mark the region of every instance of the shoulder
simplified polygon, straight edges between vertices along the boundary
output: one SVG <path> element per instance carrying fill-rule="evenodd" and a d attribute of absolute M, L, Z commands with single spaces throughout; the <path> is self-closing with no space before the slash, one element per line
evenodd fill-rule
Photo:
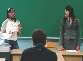
<path fill-rule="evenodd" d="M 7 22 L 11 20 L 7 18 L 7 20 L 6 18 L 3 22 L 3 24 L 9 23 Z"/>
<path fill-rule="evenodd" d="M 19 22 L 21 21 L 17 20 L 15 21 Z"/>
<path fill-rule="evenodd" d="M 53 56 L 53 55 L 56 56 L 56 53 L 50 50 L 48 50 L 48 53 Z"/>
<path fill-rule="evenodd" d="M 80 23 L 80 20 L 77 18 L 75 18 L 75 21 L 78 23 Z"/>
<path fill-rule="evenodd" d="M 5 22 L 7 22 L 11 20 L 7 18 L 6 20 L 5 18 Z"/>
<path fill-rule="evenodd" d="M 43 54 L 47 56 L 51 59 L 53 59 L 57 58 L 56 52 L 50 50 L 46 48 L 43 53 L 45 53 Z"/>
<path fill-rule="evenodd" d="M 55 52 L 48 50 L 47 54 L 49 57 L 51 59 L 56 61 L 57 59 L 57 54 Z"/>
<path fill-rule="evenodd" d="M 67 18 L 66 17 L 61 20 L 61 25 L 65 25 L 63 24 L 65 23 Z"/>
<path fill-rule="evenodd" d="M 30 50 L 31 52 L 32 48 L 27 48 L 29 49 L 25 49 L 22 53 L 20 61 L 27 61 L 25 60 L 29 59 L 30 55 Z"/>
<path fill-rule="evenodd" d="M 79 21 L 79 19 L 77 18 L 74 19 L 77 21 Z"/>
<path fill-rule="evenodd" d="M 19 19 L 18 21 L 17 19 L 16 22 L 20 23 Z"/>
<path fill-rule="evenodd" d="M 31 50 L 32 52 L 34 48 L 33 47 L 31 48 L 25 49 L 22 54 L 26 54 L 31 52 Z"/>
<path fill-rule="evenodd" d="M 67 18 L 66 17 L 62 19 L 61 22 L 67 21 L 66 20 Z"/>

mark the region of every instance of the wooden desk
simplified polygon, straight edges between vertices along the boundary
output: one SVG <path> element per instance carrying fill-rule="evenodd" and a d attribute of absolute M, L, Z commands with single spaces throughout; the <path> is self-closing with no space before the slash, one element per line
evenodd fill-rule
<path fill-rule="evenodd" d="M 65 61 L 83 61 L 82 56 L 83 58 L 83 53 L 81 52 L 72 52 L 60 51 L 56 51 L 56 53 L 59 53 L 63 55 L 61 56 L 63 56 Z"/>
<path fill-rule="evenodd" d="M 57 56 L 59 57 L 58 61 L 82 61 L 83 53 L 81 52 L 72 52 L 60 51 L 53 51 L 56 52 Z M 21 53 L 22 55 L 23 50 L 19 49 L 15 49 L 11 51 L 12 59 L 12 61 L 20 61 Z"/>
<path fill-rule="evenodd" d="M 12 61 L 20 61 L 21 53 L 22 55 L 23 50 L 19 49 L 14 49 L 11 51 Z M 65 61 L 62 55 L 58 53 L 57 52 L 57 56 L 60 58 L 56 61 Z"/>
<path fill-rule="evenodd" d="M 83 58 L 83 53 L 81 52 L 65 52 L 63 55 L 63 56 L 65 60 L 66 61 L 83 61 L 82 56 Z"/>
<path fill-rule="evenodd" d="M 20 61 L 21 53 L 22 55 L 23 50 L 19 49 L 14 49 L 11 51 L 12 61 Z"/>

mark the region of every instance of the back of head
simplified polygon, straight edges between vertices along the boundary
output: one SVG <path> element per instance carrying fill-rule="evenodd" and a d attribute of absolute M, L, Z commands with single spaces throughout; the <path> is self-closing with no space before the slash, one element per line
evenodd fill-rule
<path fill-rule="evenodd" d="M 47 39 L 46 34 L 43 30 L 39 29 L 37 29 L 33 31 L 32 36 L 32 40 L 35 46 L 36 45 L 40 43 L 44 45 L 46 44 L 46 37 Z"/>

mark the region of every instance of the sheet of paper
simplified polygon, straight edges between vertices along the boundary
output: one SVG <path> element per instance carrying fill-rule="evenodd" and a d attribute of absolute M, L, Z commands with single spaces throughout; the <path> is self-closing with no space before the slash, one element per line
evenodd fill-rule
<path fill-rule="evenodd" d="M 2 33 L 1 38 L 2 39 L 7 39 L 13 34 Z"/>
<path fill-rule="evenodd" d="M 65 50 L 68 52 L 78 52 L 75 50 Z"/>
<path fill-rule="evenodd" d="M 12 32 L 18 32 L 20 30 L 16 29 L 18 30 L 12 30 Z"/>

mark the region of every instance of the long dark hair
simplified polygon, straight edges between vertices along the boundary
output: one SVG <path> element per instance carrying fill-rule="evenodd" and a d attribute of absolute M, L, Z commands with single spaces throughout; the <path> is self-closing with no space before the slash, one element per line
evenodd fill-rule
<path fill-rule="evenodd" d="M 10 18 L 8 14 L 9 13 L 10 13 L 12 9 L 13 9 L 15 8 L 8 8 L 7 13 L 7 18 Z M 11 19 L 15 21 L 13 22 L 16 22 L 16 18 Z M 14 10 L 14 11 L 15 11 L 16 10 Z"/>
<path fill-rule="evenodd" d="M 74 9 L 69 5 L 65 7 L 66 11 L 69 11 L 69 18 L 70 16 L 73 20 L 75 18 L 74 11 Z"/>
<path fill-rule="evenodd" d="M 70 20 L 70 16 L 72 20 L 74 20 L 76 18 L 74 14 L 74 9 L 69 5 L 65 7 L 66 11 L 69 11 L 69 22 Z M 67 17 L 65 17 L 64 20 L 67 19 Z M 64 22 L 65 22 L 66 21 L 64 21 Z M 74 21 L 72 21 L 72 22 L 73 22 Z"/>

